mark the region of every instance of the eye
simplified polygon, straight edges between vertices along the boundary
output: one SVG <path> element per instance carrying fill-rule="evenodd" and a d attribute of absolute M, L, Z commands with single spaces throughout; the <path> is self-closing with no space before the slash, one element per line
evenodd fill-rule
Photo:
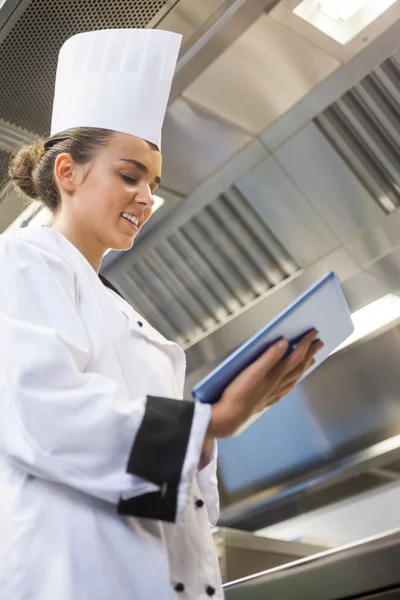
<path fill-rule="evenodd" d="M 137 182 L 134 178 L 132 178 L 129 176 L 122 174 L 121 175 L 122 179 L 127 183 L 131 185 L 134 184 L 138 183 Z"/>

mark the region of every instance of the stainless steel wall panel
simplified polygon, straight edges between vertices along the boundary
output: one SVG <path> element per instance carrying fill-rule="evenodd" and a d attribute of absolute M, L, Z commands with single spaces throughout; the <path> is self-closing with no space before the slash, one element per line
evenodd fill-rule
<path fill-rule="evenodd" d="M 278 161 L 287 174 L 302 191 L 325 222 L 329 224 L 330 229 L 339 237 L 341 241 L 345 242 L 358 231 L 365 229 L 383 220 L 385 213 L 355 175 L 314 124 L 310 124 L 281 147 L 275 154 Z"/>
<path fill-rule="evenodd" d="M 303 267 L 311 264 L 340 244 L 339 240 L 324 221 L 316 209 L 308 200 L 299 188 L 295 185 L 275 159 L 271 157 L 237 181 L 236 186 L 259 216 L 299 265 Z"/>
<path fill-rule="evenodd" d="M 232 123 L 253 134 L 258 134 L 286 112 L 336 69 L 340 64 L 338 60 L 281 24 L 264 14 L 251 26 L 190 85 L 183 94 L 185 98 L 227 122 Z"/>
<path fill-rule="evenodd" d="M 206 179 L 239 150 L 251 141 L 251 136 L 235 127 L 224 123 L 199 109 L 190 105 L 182 99 L 177 99 L 171 105 L 167 113 L 163 127 L 163 186 L 174 191 L 185 195 L 189 193 Z"/>

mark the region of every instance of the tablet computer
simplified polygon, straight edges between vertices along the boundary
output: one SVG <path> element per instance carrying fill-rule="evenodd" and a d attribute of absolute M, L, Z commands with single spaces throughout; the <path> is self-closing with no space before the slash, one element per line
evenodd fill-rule
<path fill-rule="evenodd" d="M 289 344 L 288 354 L 292 351 L 303 336 L 309 331 L 314 328 L 319 332 L 318 336 L 325 344 L 315 357 L 316 363 L 302 375 L 302 380 L 316 368 L 342 343 L 353 333 L 354 328 L 349 307 L 338 276 L 333 272 L 329 272 L 308 289 L 275 318 L 261 329 L 229 356 L 209 374 L 193 388 L 192 393 L 196 400 L 205 403 L 213 403 L 217 402 L 224 390 L 239 373 L 254 361 L 271 345 L 282 337 L 288 338 Z"/>

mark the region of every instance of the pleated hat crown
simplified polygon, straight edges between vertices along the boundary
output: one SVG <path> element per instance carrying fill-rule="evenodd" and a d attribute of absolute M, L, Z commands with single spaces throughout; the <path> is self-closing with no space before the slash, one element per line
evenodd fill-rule
<path fill-rule="evenodd" d="M 88 32 L 76 35 L 66 41 L 60 50 L 56 77 L 51 129 L 51 135 L 76 127 L 86 127 L 101 128 L 133 135 L 148 141 L 161 148 L 161 132 L 182 37 L 180 34 L 155 29 L 117 29 Z"/>

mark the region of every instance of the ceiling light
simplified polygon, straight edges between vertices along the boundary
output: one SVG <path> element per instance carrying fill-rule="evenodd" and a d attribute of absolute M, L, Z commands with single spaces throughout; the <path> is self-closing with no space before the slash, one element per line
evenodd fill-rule
<path fill-rule="evenodd" d="M 303 0 L 297 4 L 293 13 L 341 44 L 346 44 L 353 39 L 372 23 L 394 4 L 398 0 Z"/>
<path fill-rule="evenodd" d="M 153 195 L 154 202 L 153 211 L 152 211 L 153 213 L 161 207 L 164 203 L 164 199 L 161 197 L 157 195 Z"/>
<path fill-rule="evenodd" d="M 352 314 L 352 318 L 355 328 L 353 334 L 331 354 L 333 354 L 373 333 L 377 332 L 382 329 L 400 320 L 400 297 L 394 294 L 387 294 Z"/>
<path fill-rule="evenodd" d="M 370 3 L 370 0 L 319 0 L 320 10 L 329 17 L 339 21 L 345 21 L 353 16 L 362 8 L 367 4 Z"/>

